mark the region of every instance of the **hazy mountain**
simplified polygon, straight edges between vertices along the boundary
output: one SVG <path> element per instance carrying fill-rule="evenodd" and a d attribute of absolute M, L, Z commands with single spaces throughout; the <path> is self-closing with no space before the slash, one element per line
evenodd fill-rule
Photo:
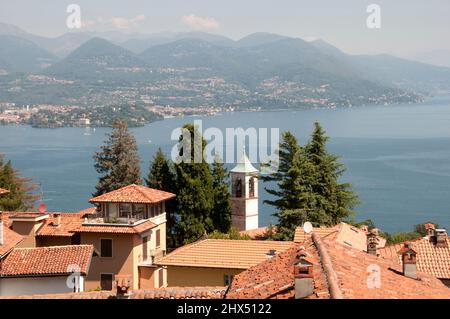
<path fill-rule="evenodd" d="M 56 57 L 29 40 L 11 35 L 0 35 L 0 69 L 4 69 L 10 72 L 37 72 L 48 66 L 56 61 Z"/>
<path fill-rule="evenodd" d="M 450 88 L 450 68 L 440 67 L 428 64 L 408 60 L 399 58 L 389 55 L 359 55 L 357 56 L 347 56 L 346 60 L 360 70 L 360 75 L 365 78 L 378 81 L 387 85 L 391 85 L 397 87 L 407 89 L 413 89 L 422 92 L 434 92 L 444 90 L 448 91 Z"/>
<path fill-rule="evenodd" d="M 412 56 L 411 55 L 411 59 L 417 61 L 438 66 L 450 67 L 450 50 L 431 50 L 433 51 L 422 52 Z"/>
<path fill-rule="evenodd" d="M 280 40 L 284 39 L 288 39 L 288 37 L 270 33 L 258 32 L 249 35 L 240 39 L 240 40 L 236 41 L 235 45 L 238 47 L 244 47 L 257 46 L 274 42 Z"/>
<path fill-rule="evenodd" d="M 45 70 L 45 73 L 66 78 L 77 78 L 77 79 L 101 77 L 113 72 L 118 68 L 127 69 L 144 66 L 146 64 L 133 53 L 121 47 L 101 38 L 93 38 L 82 45 L 65 58 Z"/>

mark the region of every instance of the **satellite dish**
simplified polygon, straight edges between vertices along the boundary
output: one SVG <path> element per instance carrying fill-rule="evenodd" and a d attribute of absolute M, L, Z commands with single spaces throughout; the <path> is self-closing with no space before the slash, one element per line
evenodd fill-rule
<path fill-rule="evenodd" d="M 38 209 L 40 213 L 45 213 L 47 210 L 47 205 L 46 207 L 45 203 L 41 203 L 40 202 L 39 207 Z"/>
<path fill-rule="evenodd" d="M 303 224 L 303 228 L 304 232 L 308 234 L 312 232 L 313 231 L 313 227 L 311 223 L 310 222 L 306 222 Z"/>

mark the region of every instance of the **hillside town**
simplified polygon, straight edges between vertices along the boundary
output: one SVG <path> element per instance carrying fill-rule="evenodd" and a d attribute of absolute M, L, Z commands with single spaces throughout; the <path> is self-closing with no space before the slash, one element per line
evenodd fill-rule
<path fill-rule="evenodd" d="M 357 227 L 344 222 L 328 227 L 312 227 L 309 222 L 297 226 L 293 241 L 276 241 L 267 239 L 268 227 L 258 227 L 259 170 L 252 165 L 244 151 L 239 162 L 230 172 L 232 215 L 232 225 L 246 239 L 221 239 L 204 237 L 170 251 L 167 246 L 168 235 L 166 207 L 178 194 L 132 184 L 89 199 L 90 206 L 79 212 L 47 212 L 43 204 L 37 212 L 4 211 L 0 213 L 0 297 L 28 299 L 277 299 L 343 299 L 366 298 L 371 299 L 450 298 L 450 240 L 446 230 L 429 223 L 425 225 L 426 236 L 414 240 L 390 245 L 380 234 L 380 229 L 363 226 Z M 6 196 L 10 190 L 0 189 L 0 196 Z"/>

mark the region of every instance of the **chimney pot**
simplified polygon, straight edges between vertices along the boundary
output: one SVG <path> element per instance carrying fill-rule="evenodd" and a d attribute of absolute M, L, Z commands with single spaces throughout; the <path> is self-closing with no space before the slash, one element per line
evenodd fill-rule
<path fill-rule="evenodd" d="M 367 235 L 367 252 L 370 254 L 376 255 L 377 253 L 377 248 L 378 238 L 376 233 L 371 230 Z"/>
<path fill-rule="evenodd" d="M 447 247 L 447 233 L 445 229 L 437 229 L 435 230 L 436 242 L 436 247 L 443 247 L 443 248 Z"/>
<path fill-rule="evenodd" d="M 402 257 L 402 261 L 403 271 L 404 276 L 415 279 L 417 279 L 417 269 L 416 258 L 417 254 L 413 249 L 412 243 L 408 242 L 406 242 L 403 248 L 398 252 L 400 253 Z"/>
<path fill-rule="evenodd" d="M 58 227 L 59 226 L 61 225 L 61 214 L 57 213 L 59 214 L 54 214 L 54 223 L 53 221 L 54 226 Z"/>
<path fill-rule="evenodd" d="M 424 226 L 426 231 L 427 236 L 431 239 L 435 236 L 435 228 L 436 228 L 434 224 L 430 223 L 426 223 Z"/>
<path fill-rule="evenodd" d="M 307 259 L 305 252 L 300 252 L 300 258 L 298 262 L 294 266 L 295 293 L 295 298 L 298 299 L 304 298 L 310 296 L 314 292 L 313 269 L 313 263 Z"/>

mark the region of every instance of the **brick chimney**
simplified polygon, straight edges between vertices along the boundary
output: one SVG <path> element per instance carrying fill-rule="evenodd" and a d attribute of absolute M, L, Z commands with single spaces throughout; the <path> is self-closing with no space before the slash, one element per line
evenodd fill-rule
<path fill-rule="evenodd" d="M 426 232 L 427 236 L 431 239 L 434 238 L 435 234 L 435 225 L 431 223 L 427 223 L 424 225 Z"/>
<path fill-rule="evenodd" d="M 399 254 L 400 254 L 402 258 L 403 272 L 404 276 L 414 279 L 417 279 L 417 266 L 416 261 L 417 253 L 413 250 L 413 246 L 410 242 L 406 242 L 403 247 L 402 247 L 398 253 Z"/>
<path fill-rule="evenodd" d="M 298 255 L 299 260 L 294 266 L 295 293 L 295 299 L 299 299 L 307 297 L 314 293 L 313 267 L 313 264 L 307 257 L 306 251 L 300 251 L 299 257 Z"/>
<path fill-rule="evenodd" d="M 374 255 L 377 255 L 377 250 L 378 238 L 376 233 L 372 231 L 370 231 L 367 235 L 367 253 Z"/>
<path fill-rule="evenodd" d="M 446 248 L 447 246 L 447 234 L 446 229 L 436 229 L 435 231 L 436 237 L 435 241 L 436 243 L 436 247 Z"/>
<path fill-rule="evenodd" d="M 129 275 L 116 275 L 115 277 L 116 295 L 118 299 L 128 299 L 129 297 L 129 290 L 131 286 L 131 276 Z"/>

